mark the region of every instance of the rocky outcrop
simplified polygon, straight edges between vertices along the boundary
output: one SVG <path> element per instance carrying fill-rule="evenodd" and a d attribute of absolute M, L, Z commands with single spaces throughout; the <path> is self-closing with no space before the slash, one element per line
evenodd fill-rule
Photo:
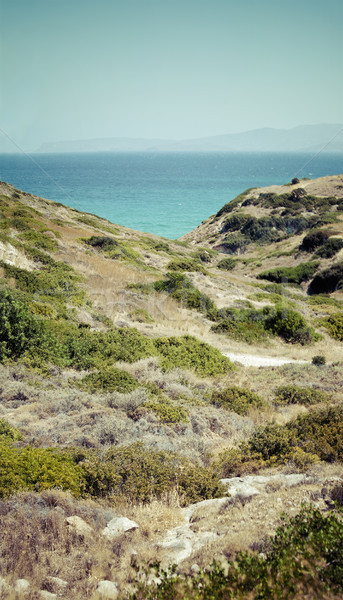
<path fill-rule="evenodd" d="M 116 516 L 108 522 L 107 526 L 103 530 L 101 534 L 110 539 L 113 539 L 119 536 L 128 531 L 135 530 L 140 526 L 136 522 L 131 520 L 126 517 Z"/>

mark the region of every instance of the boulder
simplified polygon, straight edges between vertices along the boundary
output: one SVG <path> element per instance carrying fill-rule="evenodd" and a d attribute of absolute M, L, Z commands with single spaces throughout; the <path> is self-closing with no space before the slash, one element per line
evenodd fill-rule
<path fill-rule="evenodd" d="M 84 521 L 81 517 L 77 516 L 71 516 L 67 518 L 66 517 L 66 522 L 77 534 L 85 536 L 93 534 L 93 528 Z"/>
<path fill-rule="evenodd" d="M 30 588 L 30 584 L 28 580 L 24 579 L 17 579 L 14 586 L 15 592 L 18 594 L 28 594 Z"/>
<path fill-rule="evenodd" d="M 64 590 L 67 586 L 68 582 L 58 577 L 50 576 L 46 577 L 46 578 L 44 582 L 45 586 L 49 592 L 60 592 Z"/>
<path fill-rule="evenodd" d="M 125 517 L 120 516 L 116 516 L 110 520 L 105 528 L 103 530 L 101 534 L 110 539 L 118 537 L 124 533 L 138 528 L 139 526 L 137 523 Z"/>
<path fill-rule="evenodd" d="M 115 600 L 118 596 L 119 593 L 117 584 L 108 580 L 102 580 L 98 582 L 97 591 L 96 589 L 97 592 L 103 600 Z"/>
<path fill-rule="evenodd" d="M 39 593 L 39 598 L 42 600 L 54 600 L 58 597 L 56 593 L 53 593 L 46 590 L 41 590 Z"/>

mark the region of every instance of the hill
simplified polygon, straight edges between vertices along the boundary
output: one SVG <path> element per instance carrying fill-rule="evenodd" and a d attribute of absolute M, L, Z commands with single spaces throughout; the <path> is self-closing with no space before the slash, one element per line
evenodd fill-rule
<path fill-rule="evenodd" d="M 182 598 L 271 597 L 317 597 L 338 598 L 342 591 L 341 573 L 343 538 L 341 515 L 343 476 L 342 430 L 343 252 L 343 175 L 245 191 L 181 240 L 172 241 L 135 231 L 0 183 L 0 486 L 1 554 L 0 593 L 3 597 L 48 598 Z M 176 563 L 174 574 L 144 571 L 144 561 L 165 568 Z M 287 513 L 290 521 L 280 521 L 281 511 Z M 207 573 L 214 558 L 218 564 Z"/>
<path fill-rule="evenodd" d="M 303 125 L 290 129 L 282 129 L 264 128 L 233 134 L 219 135 L 196 139 L 178 140 L 119 138 L 105 138 L 44 143 L 36 152 L 160 152 L 269 152 L 318 152 L 323 150 L 330 152 L 343 152 L 343 124 L 319 124 L 317 125 Z"/>

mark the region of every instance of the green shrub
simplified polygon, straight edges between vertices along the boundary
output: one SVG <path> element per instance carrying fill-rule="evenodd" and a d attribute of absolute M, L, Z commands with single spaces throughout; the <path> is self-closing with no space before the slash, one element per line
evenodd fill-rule
<path fill-rule="evenodd" d="M 250 321 L 247 317 L 246 321 L 244 318 L 238 320 L 227 318 L 218 319 L 218 322 L 211 327 L 211 330 L 217 333 L 223 333 L 234 339 L 244 341 L 249 343 L 260 342 L 267 338 L 267 333 L 263 327 L 263 323 Z M 239 311 L 237 309 L 232 309 Z"/>
<path fill-rule="evenodd" d="M 238 207 L 244 201 L 246 197 L 254 188 L 250 188 L 245 191 L 236 197 L 228 203 L 227 203 L 216 213 L 215 217 L 216 219 L 223 215 L 223 214 L 230 213 Z"/>
<path fill-rule="evenodd" d="M 78 285 L 82 278 L 75 273 L 72 268 L 62 262 L 48 261 L 43 269 L 34 272 L 19 268 L 0 261 L 0 266 L 4 269 L 6 278 L 15 278 L 17 288 L 31 295 L 40 302 L 43 299 L 63 305 L 67 302 L 78 306 L 83 304 L 85 300 L 85 292 Z"/>
<path fill-rule="evenodd" d="M 167 278 L 164 280 L 154 282 L 153 286 L 156 291 L 169 293 L 173 298 L 181 302 L 183 306 L 191 309 L 195 309 L 206 314 L 211 311 L 215 311 L 215 306 L 212 300 L 206 295 L 200 292 L 192 283 L 190 279 L 181 273 L 167 273 Z"/>
<path fill-rule="evenodd" d="M 261 455 L 265 461 L 275 457 L 277 458 L 281 458 L 288 454 L 295 445 L 296 436 L 294 432 L 283 426 L 272 423 L 265 426 L 258 427 L 247 442 L 249 453 Z"/>
<path fill-rule="evenodd" d="M 343 312 L 332 313 L 329 317 L 319 320 L 319 324 L 327 329 L 330 336 L 339 341 L 343 341 Z"/>
<path fill-rule="evenodd" d="M 96 373 L 91 373 L 84 377 L 80 382 L 80 387 L 85 390 L 89 391 L 93 393 L 98 391 L 111 392 L 118 391 L 116 392 L 125 393 L 130 392 L 137 388 L 139 384 L 137 380 L 133 378 L 130 374 L 122 370 L 113 367 L 111 368 L 104 369 Z"/>
<path fill-rule="evenodd" d="M 258 275 L 258 279 L 265 279 L 279 283 L 285 282 L 299 284 L 303 282 L 307 281 L 313 276 L 319 265 L 319 262 L 310 262 L 306 263 L 302 263 L 295 267 L 282 267 L 263 272 Z"/>
<path fill-rule="evenodd" d="M 343 239 L 337 238 L 330 238 L 322 247 L 318 249 L 315 255 L 321 258 L 331 258 L 340 251 L 343 247 Z"/>
<path fill-rule="evenodd" d="M 189 259 L 183 258 L 181 259 L 177 259 L 172 261 L 168 263 L 167 268 L 170 271 L 180 271 L 197 272 L 206 273 L 205 269 L 202 266 L 199 262 Z"/>
<path fill-rule="evenodd" d="M 26 305 L 21 302 L 16 298 L 15 294 L 10 291 L 0 289 L 0 362 L 2 362 L 7 358 L 17 358 L 21 356 L 26 352 L 34 352 L 46 357 L 58 349 L 56 341 L 47 329 L 44 322 L 30 313 Z"/>
<path fill-rule="evenodd" d="M 310 285 L 308 289 L 308 294 L 324 294 L 333 292 L 342 288 L 343 286 L 343 263 L 336 263 L 336 264 L 322 271 L 315 276 Z"/>
<path fill-rule="evenodd" d="M 86 329 L 79 329 L 77 326 L 68 324 L 67 326 L 56 324 L 53 329 L 64 349 L 65 359 L 69 365 L 79 369 L 85 369 L 96 367 L 101 369 L 118 361 L 130 362 L 131 363 L 143 358 L 156 355 L 157 353 L 154 342 L 133 328 L 124 327 L 115 329 L 110 329 L 105 332 L 93 332 Z"/>
<path fill-rule="evenodd" d="M 111 237 L 107 236 L 91 236 L 90 238 L 84 239 L 85 243 L 100 251 L 104 253 L 106 257 L 113 259 L 131 260 L 136 261 L 140 259 L 141 255 L 130 246 L 130 245 L 123 241 L 118 241 Z"/>
<path fill-rule="evenodd" d="M 303 345 L 311 343 L 317 340 L 318 336 L 312 328 L 308 326 L 303 316 L 293 309 L 277 305 L 274 307 L 265 307 L 263 310 L 265 317 L 264 328 L 283 338 L 286 342 L 293 343 L 299 343 Z"/>
<path fill-rule="evenodd" d="M 31 230 L 21 234 L 21 238 L 32 245 L 36 246 L 44 250 L 52 252 L 57 249 L 57 243 L 55 239 L 49 237 L 43 233 L 35 230 Z"/>
<path fill-rule="evenodd" d="M 323 305 L 334 306 L 337 308 L 343 308 L 343 306 L 342 302 L 337 299 L 324 294 L 319 294 L 315 296 L 311 296 L 306 300 L 312 305 Z"/>
<path fill-rule="evenodd" d="M 219 269 L 228 271 L 233 269 L 236 265 L 238 261 L 237 259 L 234 259 L 230 257 L 228 257 L 219 261 L 216 266 Z"/>
<path fill-rule="evenodd" d="M 21 449 L 15 448 L 9 444 L 0 442 L 0 462 L 1 466 L 0 475 L 0 497 L 5 497 L 21 489 L 40 490 L 47 489 L 55 487 L 70 491 L 76 496 L 80 496 L 82 487 L 81 483 L 82 477 L 82 472 L 79 467 L 75 465 L 71 457 L 64 452 L 57 449 L 49 448 L 33 448 L 29 446 Z"/>
<path fill-rule="evenodd" d="M 225 495 L 225 489 L 218 481 L 218 474 L 210 467 L 206 468 L 177 455 L 169 452 L 147 449 L 140 442 L 126 447 L 113 447 L 105 454 L 104 461 L 110 463 L 119 477 L 117 486 L 110 491 L 114 496 L 118 495 L 134 501 L 148 502 L 153 497 L 160 497 L 167 492 L 177 488 L 184 504 L 195 502 L 208 498 L 220 497 Z"/>
<path fill-rule="evenodd" d="M 211 399 L 211 403 L 218 406 L 231 410 L 241 415 L 246 415 L 251 407 L 262 408 L 266 408 L 267 404 L 261 397 L 247 389 L 236 386 L 232 386 L 219 391 L 213 391 Z"/>
<path fill-rule="evenodd" d="M 182 337 L 159 338 L 155 340 L 155 345 L 159 354 L 162 356 L 161 365 L 163 369 L 168 370 L 177 367 L 194 370 L 202 376 L 212 376 L 227 373 L 233 369 L 232 363 L 215 348 L 190 336 L 187 335 Z"/>
<path fill-rule="evenodd" d="M 286 385 L 278 388 L 276 391 L 275 403 L 283 405 L 294 404 L 310 405 L 322 402 L 327 402 L 330 398 L 326 393 L 310 388 L 301 387 L 292 385 Z"/>
<path fill-rule="evenodd" d="M 327 241 L 329 237 L 328 232 L 317 230 L 307 234 L 303 239 L 299 249 L 303 251 L 310 252 L 314 251 L 317 248 L 324 245 Z"/>
<path fill-rule="evenodd" d="M 113 238 L 108 236 L 95 236 L 95 235 L 85 240 L 86 244 L 87 244 L 95 248 L 99 248 L 103 251 L 109 251 L 114 249 L 118 247 L 119 243 Z"/>
<path fill-rule="evenodd" d="M 312 359 L 312 364 L 316 366 L 323 366 L 326 364 L 326 360 L 325 356 L 321 355 L 314 355 Z"/>
<path fill-rule="evenodd" d="M 163 423 L 171 423 L 188 422 L 188 412 L 183 408 L 173 403 L 165 397 L 155 399 L 153 398 L 146 401 L 143 406 L 149 410 L 155 413 Z"/>
<path fill-rule="evenodd" d="M 343 404 L 315 409 L 308 414 L 301 415 L 295 420 L 289 423 L 287 427 L 291 433 L 296 435 L 297 445 L 308 452 L 317 454 L 321 460 L 328 462 L 343 461 Z"/>
<path fill-rule="evenodd" d="M 249 220 L 250 216 L 246 214 L 242 213 L 236 213 L 230 217 L 225 220 L 222 228 L 221 233 L 224 233 L 229 231 L 231 232 L 240 230 L 245 223 Z"/>
<path fill-rule="evenodd" d="M 11 425 L 6 421 L 4 419 L 0 419 L 0 440 L 3 441 L 7 439 L 7 440 L 18 441 L 23 439 L 23 436 L 21 432 L 15 427 Z"/>
<path fill-rule="evenodd" d="M 216 246 L 217 251 L 228 253 L 228 254 L 241 253 L 245 252 L 246 249 L 249 244 L 249 238 L 241 233 L 236 234 L 232 234 L 225 237 L 224 241 L 220 243 L 220 245 Z"/>
<path fill-rule="evenodd" d="M 192 258 L 193 258 L 198 261 L 200 261 L 204 263 L 211 263 L 212 259 L 212 257 L 217 255 L 217 252 L 213 250 L 209 249 L 200 249 L 196 251 L 191 253 Z"/>

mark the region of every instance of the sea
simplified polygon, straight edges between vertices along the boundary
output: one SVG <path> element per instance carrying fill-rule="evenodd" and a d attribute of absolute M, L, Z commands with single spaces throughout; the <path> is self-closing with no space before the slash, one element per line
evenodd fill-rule
<path fill-rule="evenodd" d="M 322 153 L 318 155 L 295 153 L 148 153 L 99 153 L 40 154 L 0 154 L 0 179 L 26 192 L 57 201 L 82 211 L 99 215 L 113 222 L 139 231 L 152 233 L 170 239 L 179 238 L 196 227 L 247 188 L 288 183 L 295 177 L 316 178 L 343 173 L 343 154 Z"/>

